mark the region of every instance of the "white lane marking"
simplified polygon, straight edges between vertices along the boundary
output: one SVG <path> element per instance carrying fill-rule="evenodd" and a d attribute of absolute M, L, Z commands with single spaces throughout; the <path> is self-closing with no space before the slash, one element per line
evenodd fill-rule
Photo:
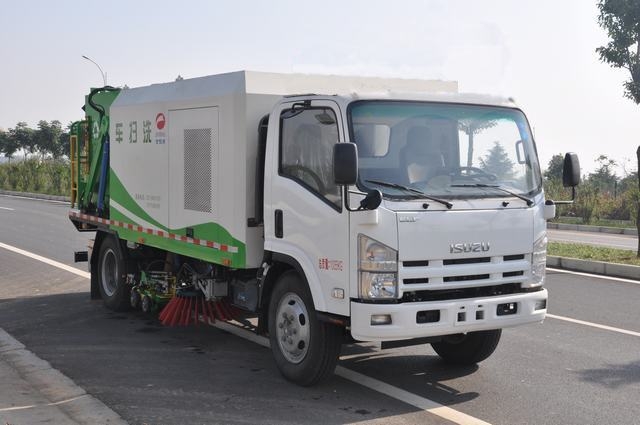
<path fill-rule="evenodd" d="M 336 370 L 336 374 L 357 384 L 364 386 L 405 403 L 409 404 L 450 421 L 463 425 L 476 424 L 480 425 L 488 423 L 425 398 L 369 377 L 354 371 L 338 366 Z M 228 323 L 217 321 L 213 326 L 265 347 L 270 347 L 269 340 L 250 331 Z M 26 256 L 73 273 L 83 277 L 90 278 L 90 274 L 86 272 L 9 245 L 0 242 L 0 247 Z"/>
<path fill-rule="evenodd" d="M 561 273 L 572 274 L 589 277 L 615 281 L 627 283 L 640 284 L 640 281 L 622 278 L 608 276 L 588 273 L 574 271 L 554 268 L 550 267 L 546 267 L 547 270 Z"/>
<path fill-rule="evenodd" d="M 84 394 L 68 399 L 56 402 L 49 403 L 43 404 L 37 404 L 31 405 L 19 406 L 4 408 L 0 408 L 0 412 L 5 412 L 18 410 L 22 410 L 34 408 L 41 407 L 55 406 L 72 402 L 78 399 L 89 396 L 89 394 Z"/>
<path fill-rule="evenodd" d="M 4 210 L 13 211 L 15 210 L 12 208 L 4 207 L 0 207 L 0 209 Z"/>
<path fill-rule="evenodd" d="M 373 390 L 411 405 L 452 422 L 465 425 L 470 424 L 485 425 L 489 423 L 435 402 L 426 398 L 417 395 L 346 368 L 339 366 L 336 369 L 336 374 L 342 377 L 369 388 Z"/>
<path fill-rule="evenodd" d="M 578 324 L 609 331 L 620 333 L 633 336 L 640 337 L 640 332 L 637 332 L 623 329 L 609 326 L 581 320 L 571 318 L 562 316 L 555 315 L 547 313 L 546 317 L 552 318 L 558 320 L 566 321 L 572 323 Z"/>
<path fill-rule="evenodd" d="M 81 270 L 56 261 L 16 247 L 0 242 L 0 247 L 5 249 L 28 257 L 72 273 L 85 278 L 90 278 L 90 273 L 86 271 Z"/>

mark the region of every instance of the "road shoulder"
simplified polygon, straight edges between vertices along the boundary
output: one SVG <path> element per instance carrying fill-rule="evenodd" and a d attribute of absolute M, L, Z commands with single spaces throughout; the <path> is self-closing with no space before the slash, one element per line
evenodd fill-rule
<path fill-rule="evenodd" d="M 54 368 L 47 362 L 38 357 L 0 327 L 0 380 L 3 384 L 0 388 L 0 421 L 9 424 L 43 424 L 47 423 L 66 424 L 127 424 L 119 415 Z"/>

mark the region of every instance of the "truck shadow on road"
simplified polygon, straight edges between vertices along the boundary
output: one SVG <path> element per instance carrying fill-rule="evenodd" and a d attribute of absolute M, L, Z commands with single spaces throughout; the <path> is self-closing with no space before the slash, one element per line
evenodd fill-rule
<path fill-rule="evenodd" d="M 465 366 L 453 366 L 445 364 L 427 345 L 387 350 L 359 346 L 354 344 L 345 346 L 342 353 L 344 359 L 340 364 L 345 367 L 375 378 L 402 389 L 445 405 L 453 405 L 470 401 L 478 397 L 480 393 L 473 391 L 461 391 L 452 386 L 442 383 L 452 381 L 473 374 L 479 369 L 479 365 Z"/>
<path fill-rule="evenodd" d="M 640 383 L 640 360 L 636 360 L 625 364 L 611 364 L 604 368 L 592 369 L 587 369 L 576 372 L 582 381 L 601 385 L 611 389 L 616 389 L 621 387 Z"/>

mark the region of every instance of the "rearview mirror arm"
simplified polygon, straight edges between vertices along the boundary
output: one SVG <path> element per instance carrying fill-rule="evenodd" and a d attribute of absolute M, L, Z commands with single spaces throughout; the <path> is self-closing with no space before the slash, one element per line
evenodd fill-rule
<path fill-rule="evenodd" d="M 572 198 L 571 200 L 563 201 L 554 201 L 552 202 L 556 205 L 567 205 L 574 204 L 576 195 L 575 185 L 571 187 L 572 191 Z"/>

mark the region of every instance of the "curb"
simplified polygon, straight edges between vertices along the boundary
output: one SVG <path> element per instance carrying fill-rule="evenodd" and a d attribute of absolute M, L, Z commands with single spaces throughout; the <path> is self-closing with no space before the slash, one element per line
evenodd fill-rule
<path fill-rule="evenodd" d="M 57 409 L 79 424 L 99 424 L 122 425 L 128 424 L 119 415 L 53 367 L 46 361 L 41 359 L 0 327 L 0 358 L 18 373 L 31 387 L 34 391 L 50 402 L 44 405 L 28 406 L 35 408 L 48 408 Z"/>
<path fill-rule="evenodd" d="M 70 202 L 70 197 L 66 196 L 51 195 L 35 193 L 26 192 L 12 191 L 0 189 L 0 194 L 21 197 L 31 198 L 38 199 L 51 200 L 65 202 Z"/>
<path fill-rule="evenodd" d="M 577 224 L 555 223 L 547 222 L 547 228 L 550 229 L 564 230 L 584 232 L 606 233 L 609 234 L 620 234 L 638 236 L 638 230 L 629 228 L 621 228 L 602 226 L 583 225 Z"/>
<path fill-rule="evenodd" d="M 563 257 L 547 256 L 547 267 L 552 267 L 574 271 L 624 278 L 634 280 L 640 280 L 640 266 L 627 265 L 597 261 L 583 260 Z"/>

